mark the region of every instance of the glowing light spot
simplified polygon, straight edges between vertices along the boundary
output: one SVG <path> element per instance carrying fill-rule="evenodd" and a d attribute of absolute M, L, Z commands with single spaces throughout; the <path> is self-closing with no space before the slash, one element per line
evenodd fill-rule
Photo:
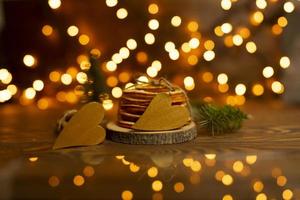
<path fill-rule="evenodd" d="M 189 47 L 189 43 L 186 42 L 182 44 L 181 47 L 182 51 L 186 53 L 190 52 L 191 50 L 190 45 Z"/>
<path fill-rule="evenodd" d="M 226 84 L 228 81 L 228 76 L 224 73 L 222 73 L 218 75 L 217 80 L 219 84 Z"/>
<path fill-rule="evenodd" d="M 261 11 L 257 11 L 253 13 L 250 18 L 250 22 L 254 25 L 257 26 L 263 22 L 264 18 L 264 16 L 262 12 Z"/>
<path fill-rule="evenodd" d="M 93 167 L 91 166 L 87 166 L 83 169 L 83 173 L 86 177 L 90 177 L 94 175 L 95 173 L 95 171 Z"/>
<path fill-rule="evenodd" d="M 44 86 L 44 84 L 42 80 L 35 80 L 33 83 L 33 88 L 37 91 L 39 91 L 43 90 Z"/>
<path fill-rule="evenodd" d="M 119 77 L 119 80 L 123 83 L 125 83 L 129 81 L 130 77 L 129 73 L 127 72 L 121 72 L 118 77 Z"/>
<path fill-rule="evenodd" d="M 233 37 L 230 35 L 229 35 L 225 37 L 224 40 L 224 44 L 228 47 L 232 47 L 233 45 Z"/>
<path fill-rule="evenodd" d="M 120 64 L 122 61 L 123 60 L 120 54 L 118 53 L 116 53 L 112 55 L 112 61 L 117 64 Z"/>
<path fill-rule="evenodd" d="M 275 35 L 280 35 L 281 34 L 283 30 L 282 27 L 277 24 L 276 24 L 272 26 L 272 33 Z"/>
<path fill-rule="evenodd" d="M 267 200 L 267 196 L 263 193 L 261 193 L 256 196 L 256 200 Z"/>
<path fill-rule="evenodd" d="M 137 80 L 138 82 L 143 83 L 148 83 L 149 81 L 149 79 L 145 76 L 140 76 Z"/>
<path fill-rule="evenodd" d="M 170 52 L 175 49 L 175 44 L 173 42 L 169 41 L 165 43 L 164 48 L 167 52 Z"/>
<path fill-rule="evenodd" d="M 216 158 L 216 154 L 204 154 L 205 157 L 210 160 L 214 160 Z"/>
<path fill-rule="evenodd" d="M 246 158 L 246 162 L 251 165 L 255 163 L 257 159 L 257 156 L 255 155 L 247 155 Z"/>
<path fill-rule="evenodd" d="M 222 93 L 226 93 L 229 89 L 229 85 L 227 84 L 219 84 L 218 86 L 218 90 Z"/>
<path fill-rule="evenodd" d="M 283 84 L 278 81 L 274 81 L 271 86 L 272 91 L 277 94 L 282 94 L 284 92 L 284 88 Z"/>
<path fill-rule="evenodd" d="M 154 60 L 151 65 L 153 67 L 158 71 L 160 71 L 162 67 L 162 65 L 160 61 L 158 60 Z"/>
<path fill-rule="evenodd" d="M 280 27 L 286 27 L 288 24 L 288 20 L 283 16 L 282 16 L 278 18 L 277 22 Z"/>
<path fill-rule="evenodd" d="M 104 100 L 103 99 L 102 105 L 105 110 L 109 110 L 113 108 L 113 104 L 112 100 L 108 99 Z"/>
<path fill-rule="evenodd" d="M 221 29 L 221 26 L 218 26 L 214 28 L 214 32 L 217 36 L 221 37 L 225 34 L 224 33 Z"/>
<path fill-rule="evenodd" d="M 264 68 L 262 72 L 262 73 L 265 78 L 269 78 L 273 76 L 274 75 L 274 71 L 272 67 L 270 66 L 268 66 Z"/>
<path fill-rule="evenodd" d="M 222 181 L 222 179 L 225 174 L 225 172 L 221 170 L 218 170 L 215 175 L 215 179 L 218 181 Z"/>
<path fill-rule="evenodd" d="M 227 10 L 231 9 L 232 4 L 230 0 L 222 0 L 221 2 L 221 6 L 223 10 Z"/>
<path fill-rule="evenodd" d="M 141 51 L 136 54 L 136 58 L 139 63 L 146 63 L 148 60 L 148 56 L 146 52 Z"/>
<path fill-rule="evenodd" d="M 295 7 L 296 6 L 292 3 L 294 2 L 288 1 L 284 3 L 284 7 L 283 7 L 285 12 L 290 13 L 292 13 L 294 11 Z"/>
<path fill-rule="evenodd" d="M 148 27 L 152 30 L 157 30 L 159 28 L 159 24 L 158 20 L 154 19 L 151 19 L 148 23 Z"/>
<path fill-rule="evenodd" d="M 131 50 L 133 50 L 137 48 L 137 42 L 133 39 L 128 39 L 126 43 L 127 47 Z"/>
<path fill-rule="evenodd" d="M 285 176 L 281 175 L 282 176 L 278 176 L 277 179 L 277 185 L 282 187 L 286 185 L 287 181 L 287 178 Z"/>
<path fill-rule="evenodd" d="M 172 16 L 171 22 L 172 26 L 176 27 L 180 26 L 182 21 L 180 17 L 178 16 L 174 16 L 173 18 Z"/>
<path fill-rule="evenodd" d="M 211 50 L 207 50 L 209 51 L 205 51 L 203 55 L 203 58 L 207 61 L 212 61 L 215 57 L 215 52 Z"/>
<path fill-rule="evenodd" d="M 154 44 L 155 40 L 155 36 L 151 33 L 147 33 L 144 37 L 144 39 L 146 43 L 146 44 L 150 45 Z"/>
<path fill-rule="evenodd" d="M 195 55 L 191 55 L 187 58 L 189 59 L 187 60 L 189 64 L 193 66 L 197 64 L 198 62 L 198 57 Z"/>
<path fill-rule="evenodd" d="M 74 185 L 78 186 L 82 186 L 83 185 L 85 181 L 83 176 L 79 175 L 76 175 L 73 179 L 73 181 Z"/>
<path fill-rule="evenodd" d="M 15 95 L 17 93 L 18 89 L 16 85 L 12 84 L 7 86 L 7 91 L 9 91 L 11 95 Z"/>
<path fill-rule="evenodd" d="M 58 9 L 61 5 L 61 1 L 59 0 L 48 0 L 48 4 L 51 9 Z"/>
<path fill-rule="evenodd" d="M 238 29 L 238 33 L 245 39 L 249 38 L 251 34 L 249 29 L 245 27 L 242 27 Z"/>
<path fill-rule="evenodd" d="M 38 157 L 29 157 L 29 161 L 32 162 L 36 162 L 38 159 Z"/>
<path fill-rule="evenodd" d="M 106 68 L 107 70 L 112 72 L 116 70 L 117 68 L 116 62 L 115 64 L 113 61 L 108 61 L 106 64 Z"/>
<path fill-rule="evenodd" d="M 237 172 L 237 173 L 241 172 L 244 168 L 244 164 L 240 161 L 236 161 L 235 163 L 234 161 L 233 167 L 233 171 Z"/>
<path fill-rule="evenodd" d="M 148 176 L 152 178 L 156 177 L 158 174 L 158 169 L 155 167 L 150 167 L 147 172 Z"/>
<path fill-rule="evenodd" d="M 148 12 L 151 14 L 157 14 L 159 12 L 159 8 L 157 4 L 153 3 L 149 5 L 148 8 Z"/>
<path fill-rule="evenodd" d="M 282 57 L 281 56 L 280 62 L 280 66 L 284 69 L 288 68 L 290 65 L 290 59 L 286 56 Z"/>
<path fill-rule="evenodd" d="M 222 200 L 233 200 L 233 197 L 229 194 L 227 194 L 223 196 Z"/>
<path fill-rule="evenodd" d="M 130 53 L 129 49 L 125 47 L 122 47 L 119 51 L 119 55 L 120 55 L 122 59 L 127 59 L 129 57 Z"/>
<path fill-rule="evenodd" d="M 260 9 L 265 9 L 267 7 L 267 3 L 266 0 L 256 0 L 256 6 Z"/>
<path fill-rule="evenodd" d="M 185 89 L 189 90 L 193 90 L 195 86 L 194 79 L 190 76 L 188 76 L 184 78 L 184 83 Z"/>
<path fill-rule="evenodd" d="M 222 29 L 223 33 L 227 33 L 226 34 L 231 32 L 232 30 L 232 25 L 229 23 L 225 23 L 221 25 L 221 31 Z"/>
<path fill-rule="evenodd" d="M 239 84 L 238 85 L 237 84 L 235 88 L 235 92 L 237 95 L 241 95 L 240 96 L 245 94 L 246 90 L 246 86 L 243 84 Z"/>
<path fill-rule="evenodd" d="M 71 26 L 69 26 L 67 30 L 68 35 L 72 37 L 76 36 L 79 32 L 79 30 L 77 26 L 73 25 Z"/>
<path fill-rule="evenodd" d="M 121 198 L 124 200 L 129 200 L 133 199 L 133 193 L 132 192 L 128 190 L 124 190 L 121 195 Z"/>
<path fill-rule="evenodd" d="M 133 163 L 131 163 L 129 167 L 131 172 L 135 173 L 139 171 L 140 169 L 140 167 Z"/>
<path fill-rule="evenodd" d="M 200 44 L 200 42 L 198 38 L 191 38 L 189 42 L 189 47 L 193 49 L 196 49 Z"/>
<path fill-rule="evenodd" d="M 181 182 L 177 182 L 176 184 L 175 182 L 173 189 L 174 187 L 174 191 L 178 193 L 182 193 L 184 190 L 184 184 Z"/>
<path fill-rule="evenodd" d="M 222 179 L 222 183 L 227 186 L 231 185 L 233 183 L 233 179 L 231 175 L 227 174 L 223 176 Z"/>
<path fill-rule="evenodd" d="M 157 69 L 153 67 L 148 67 L 146 73 L 147 71 L 147 74 L 151 77 L 156 77 L 158 73 Z"/>
<path fill-rule="evenodd" d="M 232 40 L 234 45 L 238 46 L 242 45 L 243 42 L 243 38 L 239 35 L 237 34 L 233 36 Z"/>
<path fill-rule="evenodd" d="M 36 95 L 36 91 L 31 87 L 29 88 L 27 88 L 24 92 L 25 97 L 28 99 L 34 99 Z"/>
<path fill-rule="evenodd" d="M 44 25 L 42 28 L 42 33 L 46 36 L 50 36 L 53 32 L 53 28 L 49 25 Z"/>
<path fill-rule="evenodd" d="M 32 55 L 28 54 L 24 56 L 23 59 L 23 63 L 28 67 L 32 67 L 36 64 L 36 60 L 35 59 Z"/>
<path fill-rule="evenodd" d="M 76 76 L 76 80 L 81 84 L 83 84 L 87 82 L 88 78 L 87 74 L 83 72 L 79 72 Z"/>
<path fill-rule="evenodd" d="M 210 72 L 204 72 L 202 76 L 202 80 L 207 83 L 210 83 L 213 79 L 213 74 Z"/>
<path fill-rule="evenodd" d="M 197 22 L 195 21 L 190 21 L 187 26 L 188 30 L 192 32 L 196 32 L 198 30 L 199 26 Z"/>
<path fill-rule="evenodd" d="M 194 161 L 192 158 L 184 158 L 183 160 L 183 164 L 187 167 L 191 167 L 191 166 Z"/>
<path fill-rule="evenodd" d="M 205 49 L 209 50 L 213 50 L 215 46 L 215 44 L 212 40 L 208 40 L 204 42 L 204 45 Z"/>
<path fill-rule="evenodd" d="M 61 82 L 65 85 L 70 85 L 72 82 L 72 76 L 69 74 L 63 74 L 61 77 Z"/>
<path fill-rule="evenodd" d="M 106 0 L 106 5 L 109 7 L 113 7 L 117 5 L 118 4 L 118 0 Z"/>
<path fill-rule="evenodd" d="M 121 8 L 119 9 L 118 9 L 116 13 L 117 17 L 117 18 L 121 19 L 125 19 L 128 15 L 128 13 L 126 9 L 125 8 Z"/>
<path fill-rule="evenodd" d="M 89 43 L 90 39 L 86 34 L 83 34 L 79 36 L 78 40 L 81 45 L 87 45 Z"/>
<path fill-rule="evenodd" d="M 37 103 L 38 108 L 42 110 L 46 110 L 49 106 L 49 102 L 47 98 L 42 98 L 38 100 Z"/>
<path fill-rule="evenodd" d="M 115 87 L 112 89 L 112 93 L 113 97 L 118 98 L 120 98 L 122 95 L 122 89 L 119 87 Z"/>
<path fill-rule="evenodd" d="M 113 87 L 117 85 L 118 84 L 118 80 L 117 77 L 113 76 L 109 76 L 106 80 L 106 84 L 110 87 Z"/>
<path fill-rule="evenodd" d="M 258 193 L 262 191 L 264 187 L 264 184 L 260 181 L 256 181 L 253 185 L 253 187 L 254 191 Z"/>
<path fill-rule="evenodd" d="M 255 43 L 251 41 L 252 42 L 247 42 L 246 45 L 246 50 L 250 53 L 255 53 L 257 49 L 257 47 Z"/>
<path fill-rule="evenodd" d="M 0 81 L 4 84 L 9 84 L 12 80 L 13 79 L 12 75 L 9 71 L 5 69 L 1 69 L 0 72 Z"/>
<path fill-rule="evenodd" d="M 202 167 L 200 162 L 198 161 L 193 161 L 190 167 L 191 167 L 192 171 L 196 172 L 200 171 Z"/>
<path fill-rule="evenodd" d="M 260 84 L 256 84 L 254 85 L 253 85 L 252 89 L 252 93 L 256 96 L 261 96 L 264 92 L 264 87 Z"/>
<path fill-rule="evenodd" d="M 289 200 L 293 198 L 293 192 L 289 189 L 285 189 L 282 194 L 283 199 L 285 200 Z"/>
<path fill-rule="evenodd" d="M 163 186 L 162 182 L 158 180 L 157 180 L 153 182 L 152 185 L 152 189 L 157 192 L 162 190 Z"/>
<path fill-rule="evenodd" d="M 56 176 L 51 176 L 50 178 L 49 176 L 48 183 L 51 187 L 57 187 L 60 183 L 60 181 L 58 177 Z"/>
<path fill-rule="evenodd" d="M 171 60 L 177 60 L 178 59 L 180 55 L 178 50 L 174 49 L 169 52 L 169 56 Z"/>

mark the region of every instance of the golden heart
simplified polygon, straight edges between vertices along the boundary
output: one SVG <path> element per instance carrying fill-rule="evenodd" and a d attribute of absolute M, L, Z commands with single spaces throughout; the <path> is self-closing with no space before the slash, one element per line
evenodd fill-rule
<path fill-rule="evenodd" d="M 152 100 L 143 114 L 133 126 L 133 129 L 140 130 L 151 131 L 170 130 L 182 127 L 190 120 L 190 116 L 189 111 L 185 106 L 171 106 L 172 102 L 171 98 L 168 94 L 162 93 L 156 95 Z"/>
<path fill-rule="evenodd" d="M 62 131 L 57 138 L 53 147 L 53 149 L 65 148 L 66 147 L 82 146 L 95 145 L 100 143 L 104 141 L 106 133 L 104 128 L 98 125 L 103 121 L 104 115 L 104 110 L 101 104 L 95 102 L 91 102 L 83 106 L 71 119 L 66 125 Z"/>

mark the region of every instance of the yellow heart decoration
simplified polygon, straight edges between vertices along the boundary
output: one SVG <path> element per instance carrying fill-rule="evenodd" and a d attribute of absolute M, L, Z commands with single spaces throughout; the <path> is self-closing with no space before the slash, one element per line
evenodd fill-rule
<path fill-rule="evenodd" d="M 106 134 L 106 130 L 99 125 L 102 121 L 104 117 L 104 110 L 101 104 L 96 102 L 92 102 L 83 106 L 71 119 L 66 125 L 62 131 L 57 138 L 54 144 L 53 149 L 58 149 L 67 147 L 84 146 L 95 145 L 100 143 L 104 141 Z"/>
<path fill-rule="evenodd" d="M 172 106 L 172 101 L 170 96 L 164 93 L 160 93 L 155 96 L 152 100 L 143 114 L 133 126 L 132 128 L 137 130 L 154 131 L 170 130 L 182 127 L 190 120 L 190 116 L 189 111 L 186 106 Z"/>

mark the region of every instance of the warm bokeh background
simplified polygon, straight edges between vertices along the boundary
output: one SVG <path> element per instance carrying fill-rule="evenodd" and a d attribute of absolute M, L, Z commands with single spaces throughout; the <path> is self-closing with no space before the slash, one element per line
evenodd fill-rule
<path fill-rule="evenodd" d="M 248 99 L 267 101 L 278 98 L 291 102 L 299 102 L 300 72 L 297 65 L 300 61 L 297 55 L 300 49 L 300 39 L 298 23 L 300 2 L 295 0 L 286 1 L 276 0 L 183 0 L 144 1 L 90 0 L 27 0 L 7 1 L 0 1 L 0 103 L 19 103 L 23 105 L 35 104 L 41 109 L 62 104 L 74 104 L 95 92 L 87 87 L 95 75 L 89 69 L 96 66 L 100 73 L 96 76 L 103 81 L 99 91 L 107 92 L 111 96 L 103 102 L 106 109 L 110 109 L 116 99 L 122 95 L 122 88 L 138 79 L 147 80 L 146 76 L 151 77 L 165 77 L 173 83 L 185 88 L 192 100 L 214 101 L 238 106 L 246 103 Z M 97 59 L 97 63 L 90 63 L 89 57 L 92 53 Z"/>

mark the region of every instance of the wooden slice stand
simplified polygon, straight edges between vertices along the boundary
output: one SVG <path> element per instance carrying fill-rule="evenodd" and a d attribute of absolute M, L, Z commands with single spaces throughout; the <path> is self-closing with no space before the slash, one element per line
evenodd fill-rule
<path fill-rule="evenodd" d="M 107 133 L 108 138 L 115 142 L 130 144 L 172 144 L 181 143 L 189 141 L 193 139 L 197 136 L 197 132 L 195 123 L 193 122 L 190 123 L 179 129 L 166 131 L 141 131 L 130 129 L 124 128 L 119 126 L 115 123 L 110 121 L 107 125 L 108 135 Z"/>

